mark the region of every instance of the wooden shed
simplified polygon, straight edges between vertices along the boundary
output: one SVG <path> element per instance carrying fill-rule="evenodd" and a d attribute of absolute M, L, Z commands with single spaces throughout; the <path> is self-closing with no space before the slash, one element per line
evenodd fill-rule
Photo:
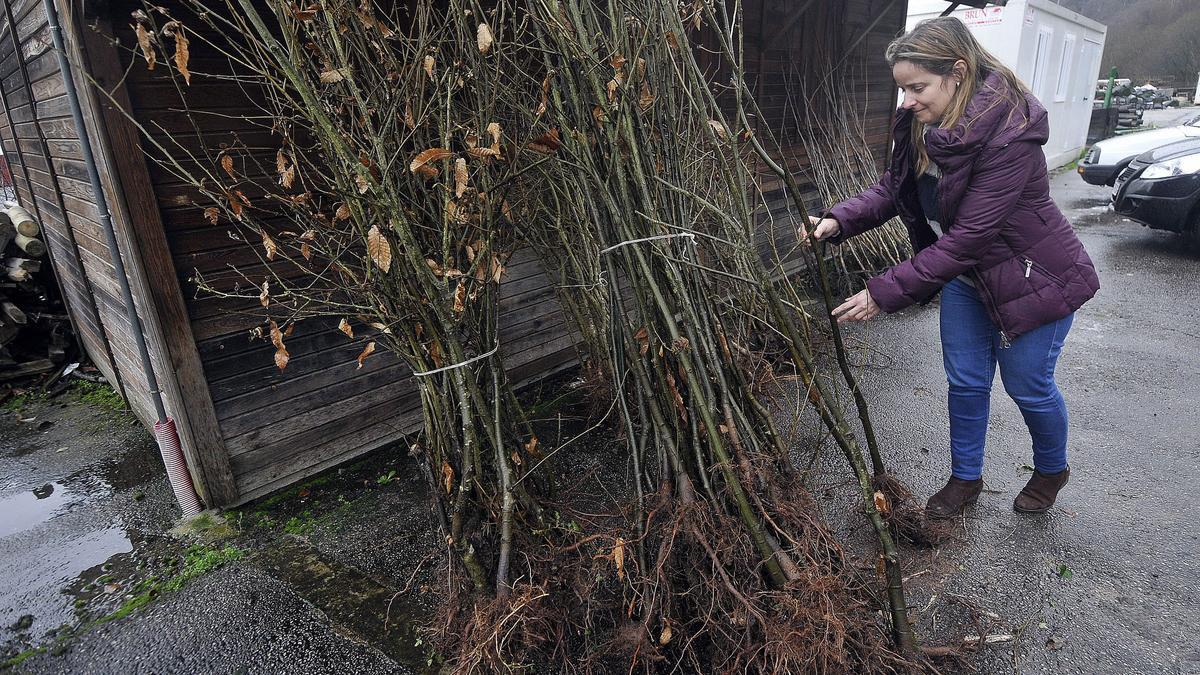
<path fill-rule="evenodd" d="M 208 507 L 230 506 L 245 502 L 397 440 L 420 424 L 417 398 L 405 367 L 389 354 L 371 358 L 361 370 L 355 369 L 359 345 L 348 343 L 332 323 L 302 322 L 288 341 L 292 361 L 284 372 L 274 367 L 270 342 L 250 338 L 256 320 L 231 312 L 231 303 L 196 295 L 193 273 L 217 270 L 244 254 L 245 245 L 206 221 L 186 188 L 145 158 L 138 130 L 96 87 L 104 87 L 119 105 L 159 135 L 185 137 L 191 127 L 178 112 L 182 102 L 165 74 L 131 62 L 129 45 L 136 44 L 129 15 L 142 4 L 131 0 L 57 0 L 58 11 L 125 266 L 168 413 L 175 418 L 196 490 Z M 73 323 L 92 360 L 148 426 L 156 420 L 146 379 L 135 350 L 109 250 L 104 241 L 41 0 L 5 0 L 0 26 L 0 142 L 12 166 L 18 201 L 40 219 Z M 747 61 L 769 123 L 783 123 L 790 79 L 809 64 L 830 64 L 812 53 L 815 34 L 833 62 L 857 65 L 847 87 L 864 117 L 870 146 L 880 166 L 886 158 L 896 91 L 882 57 L 885 44 L 903 29 L 906 0 L 751 0 L 745 3 Z M 571 366 L 577 355 L 550 286 L 532 255 L 517 254 L 509 265 L 503 287 L 505 351 L 516 382 L 527 382 Z M 188 104 L 226 114 L 206 117 L 205 139 L 184 138 L 181 142 L 214 144 L 261 132 L 237 119 L 249 107 L 239 89 L 199 79 L 187 92 Z M 214 57 L 193 52 L 193 64 Z"/>

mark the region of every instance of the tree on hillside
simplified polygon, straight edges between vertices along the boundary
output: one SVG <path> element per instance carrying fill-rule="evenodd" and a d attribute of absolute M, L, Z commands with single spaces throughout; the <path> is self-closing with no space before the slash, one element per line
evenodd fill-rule
<path fill-rule="evenodd" d="M 1200 6 L 1189 0 L 1145 0 L 1136 4 L 1121 0 L 1060 0 L 1058 4 L 1108 25 L 1108 33 L 1099 76 L 1115 65 L 1123 76 L 1138 81 L 1152 78 L 1162 81 L 1172 81 L 1177 87 L 1194 83 L 1200 68 L 1200 10 Z"/>

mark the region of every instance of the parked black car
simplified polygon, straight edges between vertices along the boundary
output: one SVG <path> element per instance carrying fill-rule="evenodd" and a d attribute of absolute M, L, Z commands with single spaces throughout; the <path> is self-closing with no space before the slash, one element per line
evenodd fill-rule
<path fill-rule="evenodd" d="M 1118 176 L 1114 184 L 1113 205 L 1116 212 L 1152 228 L 1187 234 L 1200 241 L 1200 139 L 1188 139 L 1150 150 L 1135 157 Z"/>

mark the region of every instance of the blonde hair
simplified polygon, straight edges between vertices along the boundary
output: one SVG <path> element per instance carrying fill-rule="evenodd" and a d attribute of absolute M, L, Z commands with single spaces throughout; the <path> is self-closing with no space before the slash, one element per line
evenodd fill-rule
<path fill-rule="evenodd" d="M 969 103 L 991 73 L 998 72 L 1008 85 L 1007 99 L 1013 104 L 1013 111 L 1019 110 L 1028 117 L 1021 104 L 1028 89 L 1015 74 L 979 43 L 960 19 L 948 16 L 929 19 L 919 22 L 912 30 L 891 42 L 886 49 L 885 58 L 890 67 L 903 60 L 943 78 L 954 73 L 955 64 L 961 61 L 966 65 L 961 84 L 956 90 L 939 124 L 940 128 L 951 128 L 959 123 Z M 924 173 L 930 163 L 924 139 L 925 125 L 914 118 L 912 124 L 912 135 L 918 162 L 918 175 Z M 1005 99 L 997 96 L 987 110 L 1001 103 Z"/>

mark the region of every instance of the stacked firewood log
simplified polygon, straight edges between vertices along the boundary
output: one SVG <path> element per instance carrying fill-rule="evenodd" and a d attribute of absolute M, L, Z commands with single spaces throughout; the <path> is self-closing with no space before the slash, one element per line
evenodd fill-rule
<path fill-rule="evenodd" d="M 36 219 L 22 206 L 10 205 L 0 212 L 0 258 L 3 262 L 3 273 L 0 277 L 0 382 L 8 382 L 57 370 L 67 357 L 71 329 L 47 256 L 47 246 L 39 236 L 42 230 Z"/>

